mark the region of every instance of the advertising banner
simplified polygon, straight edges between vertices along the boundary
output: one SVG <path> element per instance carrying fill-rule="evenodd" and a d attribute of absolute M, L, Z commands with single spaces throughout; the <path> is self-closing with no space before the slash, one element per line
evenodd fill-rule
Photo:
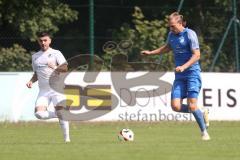
<path fill-rule="evenodd" d="M 171 89 L 174 78 L 174 72 L 163 73 L 159 72 L 101 72 L 97 73 L 91 72 L 87 73 L 83 72 L 73 72 L 64 76 L 63 81 L 65 85 L 64 91 L 53 88 L 56 92 L 60 92 L 66 96 L 66 102 L 68 110 L 64 111 L 63 117 L 73 121 L 190 121 L 195 120 L 191 113 L 180 113 L 172 111 L 171 106 Z M 239 84 L 240 74 L 234 73 L 202 73 L 202 88 L 199 96 L 198 105 L 209 109 L 209 116 L 210 120 L 240 120 L 240 82 Z M 34 115 L 35 102 L 39 91 L 37 83 L 30 89 L 26 88 L 26 84 L 32 76 L 33 73 L 27 72 L 18 72 L 14 73 L 2 72 L 0 74 L 1 97 L 0 106 L 0 121 L 31 121 L 38 120 Z M 54 110 L 52 104 L 49 104 L 49 110 Z"/>

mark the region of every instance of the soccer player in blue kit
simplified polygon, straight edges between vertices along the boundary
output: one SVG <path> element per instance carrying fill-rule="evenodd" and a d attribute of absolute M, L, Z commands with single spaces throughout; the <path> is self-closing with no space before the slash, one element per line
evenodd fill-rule
<path fill-rule="evenodd" d="M 198 109 L 197 102 L 198 97 L 201 87 L 201 80 L 200 73 L 201 71 L 199 63 L 200 55 L 200 51 L 198 39 L 196 33 L 192 30 L 188 28 L 185 28 L 185 21 L 183 20 L 183 16 L 178 13 L 179 12 L 175 12 L 168 16 L 168 23 L 170 30 L 169 35 L 168 33 L 167 43 L 161 47 L 155 50 L 150 51 L 146 50 L 140 53 L 148 55 L 160 54 L 168 52 L 171 50 L 173 51 L 176 69 L 175 67 L 175 78 L 172 89 L 171 98 L 171 105 L 173 110 L 178 112 L 189 113 L 193 114 L 200 128 L 201 132 L 202 140 L 211 140 L 207 130 L 209 123 L 206 111 L 203 113 L 199 107 Z M 187 104 L 183 104 L 183 99 L 187 97 Z"/>

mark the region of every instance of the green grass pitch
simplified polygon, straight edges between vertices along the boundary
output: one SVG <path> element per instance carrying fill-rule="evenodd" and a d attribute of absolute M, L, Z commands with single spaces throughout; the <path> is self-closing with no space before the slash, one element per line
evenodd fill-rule
<path fill-rule="evenodd" d="M 71 123 L 71 143 L 67 144 L 63 142 L 61 131 L 58 123 L 38 122 L 22 123 L 0 123 L 0 160 L 54 160 L 65 160 L 69 159 L 88 160 L 154 160 L 209 160 L 224 160 L 228 159 L 235 160 L 240 160 L 240 122 L 211 122 L 209 133 L 211 136 L 211 141 L 202 141 L 200 135 L 197 125 L 193 122 L 159 122 L 157 123 L 137 122 L 77 122 Z M 133 130 L 135 134 L 135 142 L 122 142 L 118 140 L 117 135 L 122 128 L 129 128 Z"/>

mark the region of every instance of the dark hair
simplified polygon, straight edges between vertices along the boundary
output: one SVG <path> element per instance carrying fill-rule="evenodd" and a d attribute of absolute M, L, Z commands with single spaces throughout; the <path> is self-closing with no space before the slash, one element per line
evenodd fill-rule
<path fill-rule="evenodd" d="M 47 32 L 41 32 L 36 35 L 40 38 L 41 37 L 45 37 L 46 36 L 51 37 L 51 35 Z"/>

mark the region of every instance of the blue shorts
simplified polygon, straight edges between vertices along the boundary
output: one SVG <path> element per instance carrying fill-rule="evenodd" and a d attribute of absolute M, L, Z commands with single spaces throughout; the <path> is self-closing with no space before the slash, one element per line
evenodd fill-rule
<path fill-rule="evenodd" d="M 171 98 L 171 99 L 180 98 L 180 99 L 187 98 L 198 98 L 199 93 L 201 88 L 201 79 L 200 74 L 199 76 L 187 77 L 175 79 L 172 87 Z"/>

